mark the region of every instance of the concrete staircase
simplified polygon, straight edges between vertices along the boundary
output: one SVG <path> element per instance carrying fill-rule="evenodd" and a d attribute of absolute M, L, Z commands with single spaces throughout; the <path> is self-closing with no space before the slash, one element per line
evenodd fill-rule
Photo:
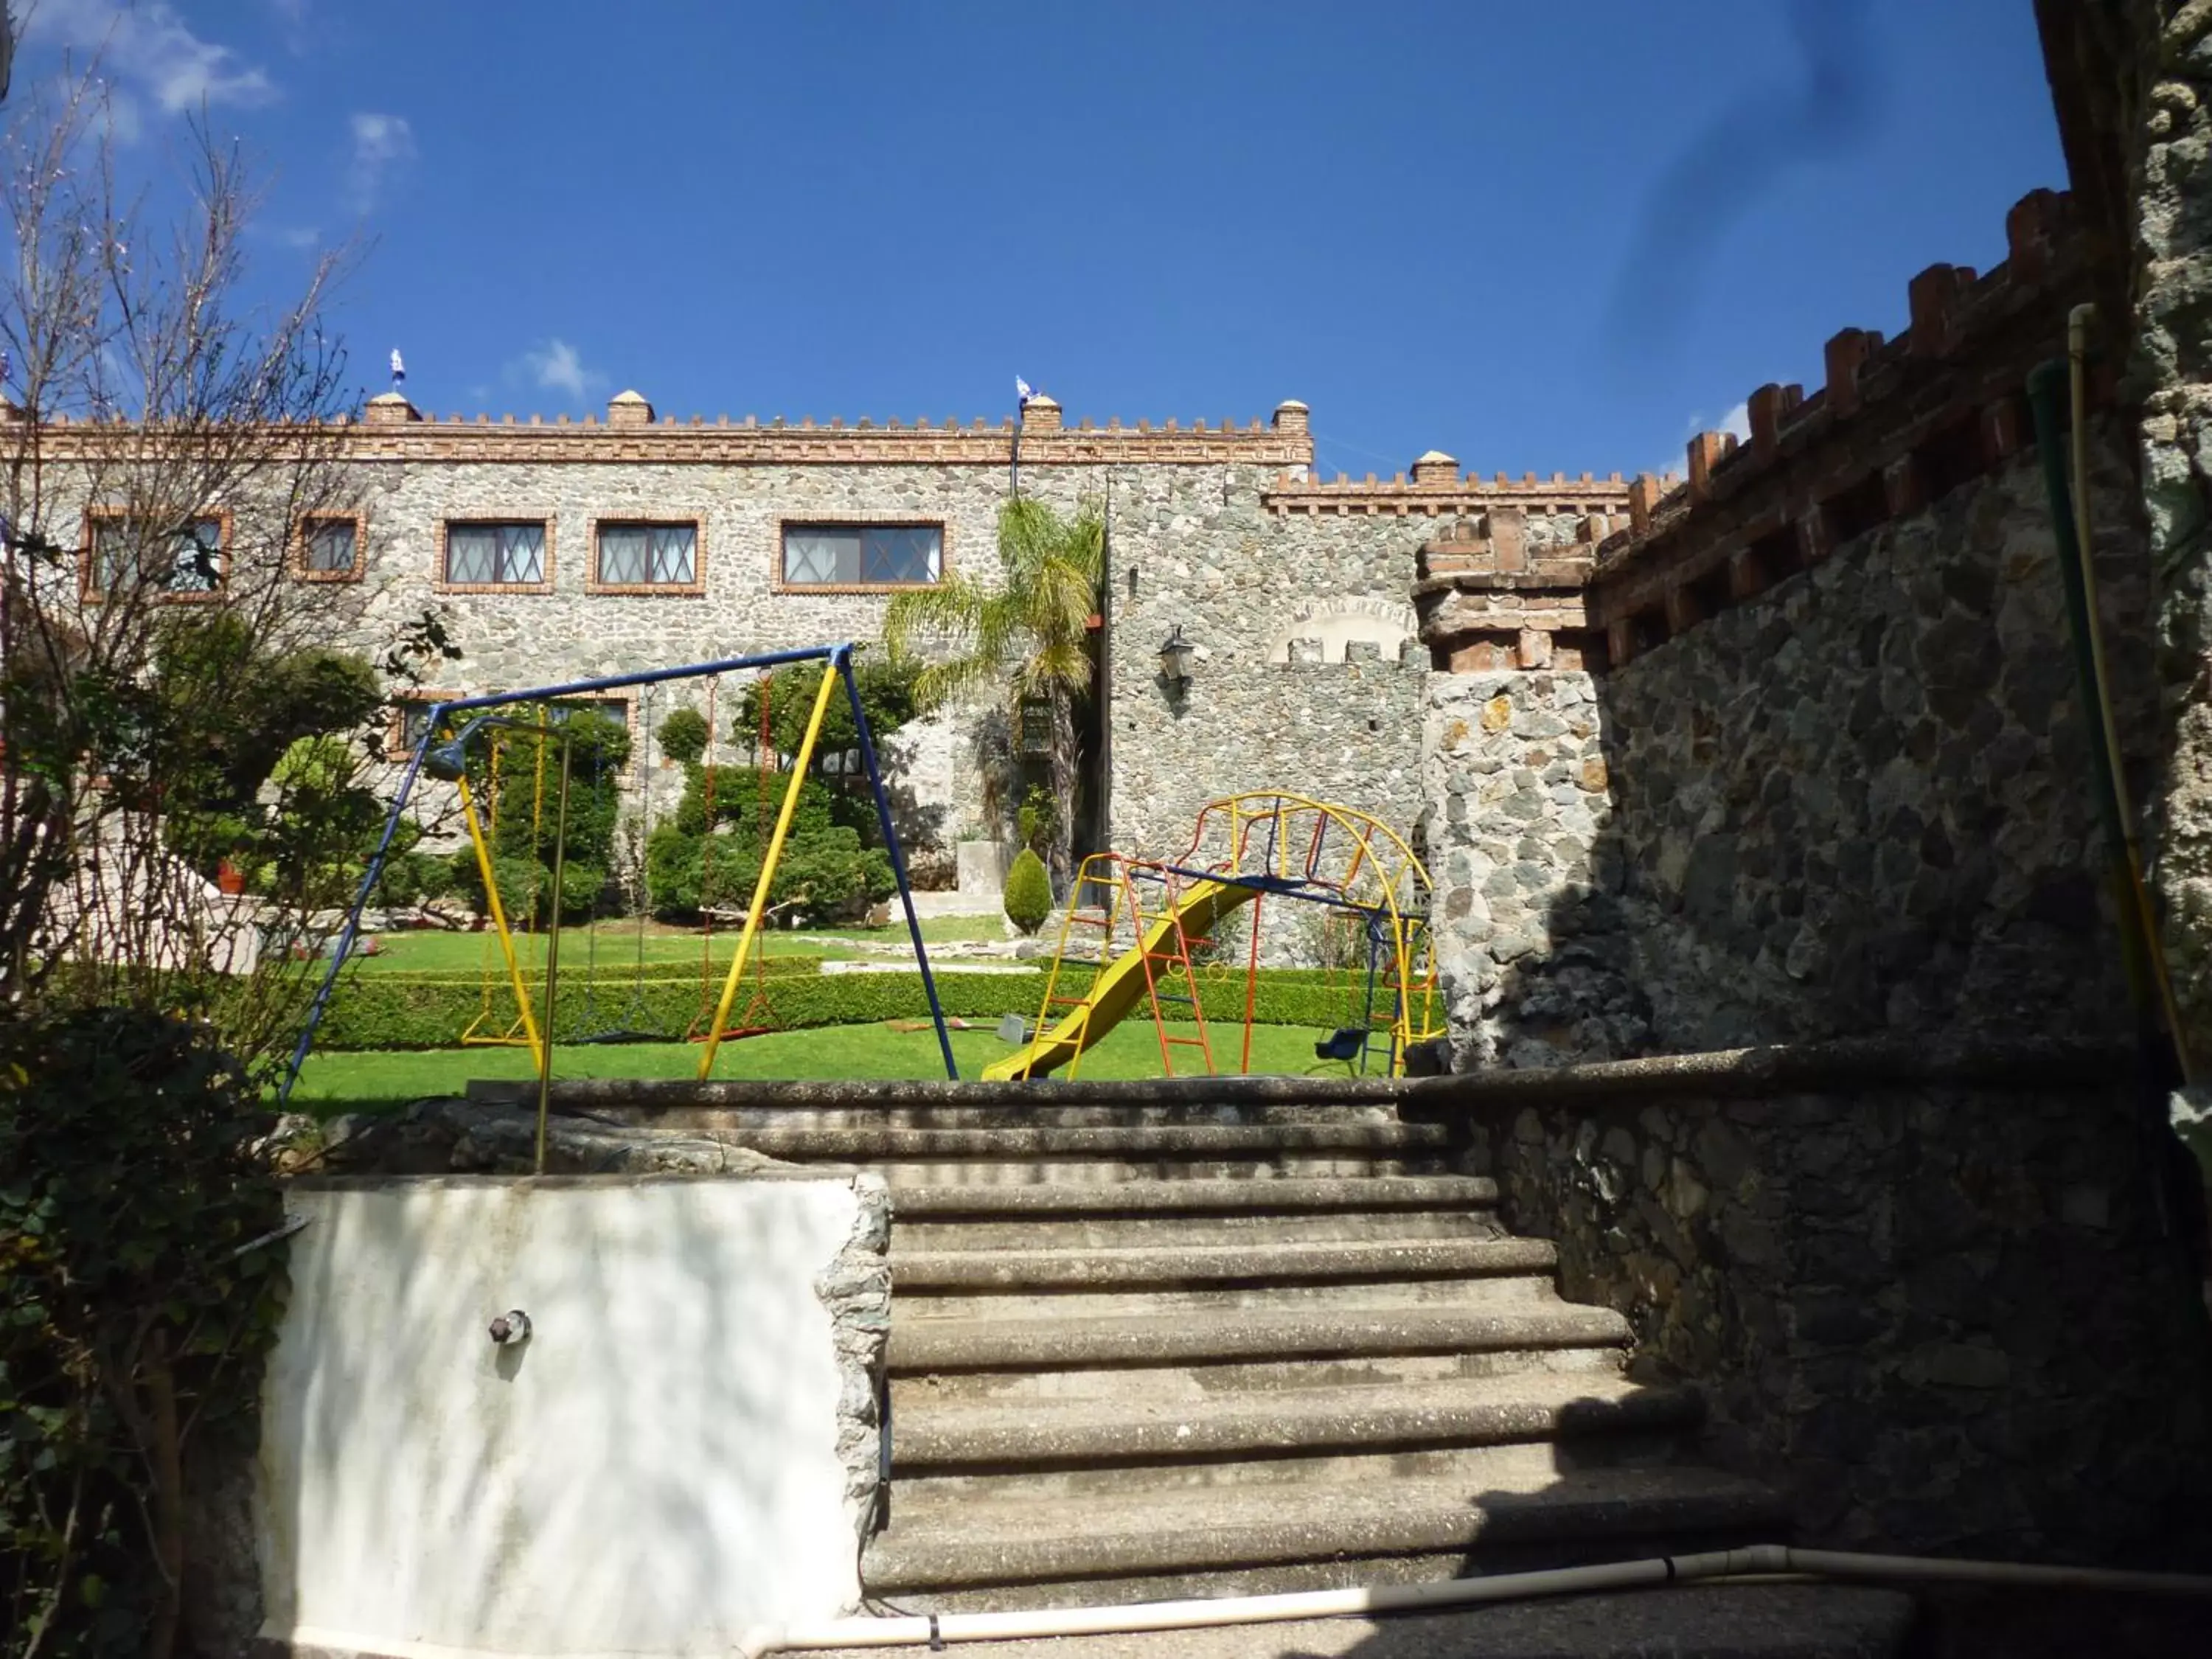
<path fill-rule="evenodd" d="M 567 1109 L 746 1146 L 790 1161 L 874 1164 L 893 1186 L 887 1520 L 863 1552 L 862 1583 L 872 1606 L 915 1612 L 1091 1604 L 1442 1578 L 1786 1539 L 1787 1512 L 1770 1490 L 1698 1464 L 1685 1445 L 1701 1419 L 1696 1390 L 1628 1382 L 1625 1319 L 1557 1296 L 1552 1246 L 1505 1233 L 1489 1181 L 1449 1173 L 1449 1133 L 1437 1124 L 1405 1122 L 1370 1089 L 1272 1080 L 1134 1088 L 812 1085 L 779 1097 L 767 1085 L 561 1085 Z M 1798 1599 L 1620 1598 L 1620 1651 L 1875 1656 L 1893 1651 L 1911 1603 L 1879 1592 L 1806 1591 Z M 1747 1630 L 1726 1638 L 1690 1608 L 1741 1609 Z"/>
<path fill-rule="evenodd" d="M 1628 1328 L 1617 1314 L 1558 1299 L 1550 1245 L 1504 1235 L 1488 1182 L 1425 1172 L 1310 1175 L 1259 1163 L 1194 1178 L 902 1186 L 894 1194 L 890 1521 L 863 1558 L 869 1593 L 919 1611 L 1081 1603 L 1428 1578 L 1717 1545 L 1774 1534 L 1784 1519 L 1771 1493 L 1680 1461 L 1675 1442 L 1698 1420 L 1692 1391 L 1632 1386 L 1620 1371 Z"/>

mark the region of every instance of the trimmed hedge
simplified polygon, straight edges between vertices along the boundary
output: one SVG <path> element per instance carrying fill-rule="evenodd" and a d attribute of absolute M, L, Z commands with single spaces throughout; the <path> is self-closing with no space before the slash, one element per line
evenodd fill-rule
<path fill-rule="evenodd" d="M 481 981 L 362 973 L 346 981 L 333 997 L 316 1040 L 324 1049 L 409 1049 L 451 1048 L 483 1006 Z M 928 1017 L 928 1006 L 919 972 L 822 974 L 800 963 L 797 972 L 770 970 L 769 997 L 774 1028 L 789 1030 Z M 556 1014 L 556 1040 L 569 1042 L 613 1028 L 650 1032 L 678 1041 L 701 1012 L 696 973 L 647 979 L 636 988 L 628 975 L 592 987 L 563 974 Z M 1260 974 L 1254 1023 L 1329 1029 L 1358 1018 L 1361 987 L 1315 970 L 1285 969 Z M 939 995 L 947 1016 L 994 1023 L 1010 1012 L 1035 1020 L 1046 988 L 1043 973 L 989 974 L 938 973 Z M 1243 1018 L 1244 977 L 1200 975 L 1201 1005 L 1207 1020 L 1235 1024 Z M 512 997 L 502 980 L 492 988 L 492 1023 L 502 1029 L 514 1019 Z M 732 1015 L 742 1019 L 753 994 L 750 969 Z M 543 982 L 534 973 L 526 979 L 535 994 Z"/>

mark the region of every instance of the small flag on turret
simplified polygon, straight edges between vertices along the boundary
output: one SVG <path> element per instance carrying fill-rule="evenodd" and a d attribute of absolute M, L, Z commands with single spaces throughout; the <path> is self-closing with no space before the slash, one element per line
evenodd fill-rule
<path fill-rule="evenodd" d="M 390 353 L 390 367 L 392 382 L 395 389 L 403 383 L 405 378 L 405 369 L 400 351 L 395 348 Z"/>
<path fill-rule="evenodd" d="M 1024 379 L 1018 375 L 1016 379 L 1018 399 L 1020 404 L 1026 404 L 1035 395 L 1032 389 Z"/>

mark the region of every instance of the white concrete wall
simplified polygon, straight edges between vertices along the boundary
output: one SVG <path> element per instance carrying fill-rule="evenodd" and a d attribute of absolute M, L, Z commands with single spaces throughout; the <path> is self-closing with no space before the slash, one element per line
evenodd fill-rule
<path fill-rule="evenodd" d="M 290 1304 L 264 1387 L 259 1546 L 268 1638 L 333 1648 L 572 1655 L 717 1653 L 749 1625 L 848 1612 L 857 1602 L 857 1534 L 836 1441 L 841 1382 L 829 1316 L 813 1285 L 851 1235 L 860 1205 L 848 1178 L 555 1180 L 433 1177 L 297 1188 L 287 1201 L 309 1224 L 292 1239 Z M 512 1307 L 529 1314 L 533 1334 L 517 1350 L 495 1347 L 486 1327 Z"/>

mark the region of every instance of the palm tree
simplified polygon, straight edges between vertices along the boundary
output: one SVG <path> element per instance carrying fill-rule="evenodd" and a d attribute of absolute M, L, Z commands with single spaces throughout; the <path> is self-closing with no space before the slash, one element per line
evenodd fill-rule
<path fill-rule="evenodd" d="M 1068 869 L 1080 731 L 1085 731 L 1098 670 L 1091 620 L 1098 610 L 1105 550 L 1104 521 L 1097 507 L 1085 502 L 1067 520 L 1033 497 L 1015 497 L 1002 506 L 997 527 L 1000 580 L 992 586 L 956 571 L 934 586 L 902 592 L 892 599 L 884 616 L 884 642 L 894 661 L 909 656 L 925 641 L 934 647 L 916 682 L 916 695 L 924 708 L 938 708 L 1003 688 L 1018 754 L 1024 750 L 1024 708 L 1041 705 L 1050 711 L 1050 739 L 1044 758 L 1050 791 L 1059 808 L 1051 863 L 1063 880 Z"/>

